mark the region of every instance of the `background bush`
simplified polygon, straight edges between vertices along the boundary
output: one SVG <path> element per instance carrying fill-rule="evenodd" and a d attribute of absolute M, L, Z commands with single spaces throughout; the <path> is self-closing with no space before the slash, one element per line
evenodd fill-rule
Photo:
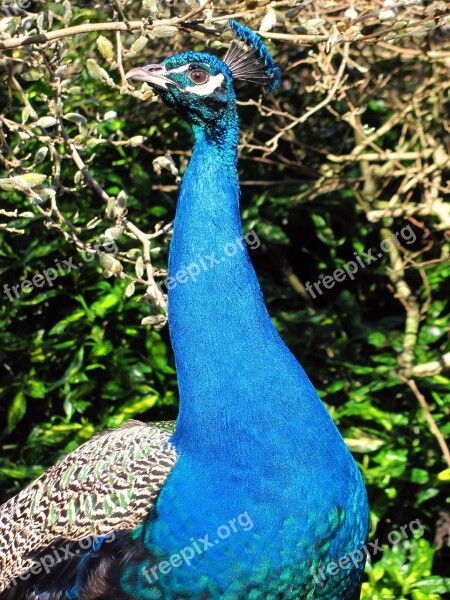
<path fill-rule="evenodd" d="M 240 171 L 244 228 L 256 232 L 263 245 L 251 254 L 271 314 L 281 334 L 306 369 L 360 464 L 368 489 L 372 512 L 372 535 L 385 549 L 370 559 L 362 598 L 442 599 L 449 596 L 450 456 L 445 439 L 450 432 L 449 254 L 450 242 L 449 166 L 450 12 L 446 2 L 308 2 L 258 0 L 178 3 L 115 1 L 97 4 L 67 1 L 3 6 L 0 10 L 0 65 L 3 79 L 0 124 L 0 271 L 2 276 L 0 325 L 0 470 L 1 500 L 6 500 L 57 460 L 104 427 L 115 427 L 131 417 L 148 421 L 175 418 L 177 411 L 176 378 L 165 319 L 167 249 L 179 182 L 190 157 L 192 138 L 188 127 L 146 88 L 133 88 L 123 80 L 123 71 L 190 48 L 224 54 L 230 38 L 225 21 L 231 15 L 261 32 L 283 72 L 282 89 L 268 98 L 253 86 L 237 84 L 241 124 Z M 356 273 L 319 294 L 312 284 L 371 249 L 377 260 Z M 60 264 L 62 271 L 50 286 L 11 289 Z M 419 519 L 424 531 L 398 539 L 388 534 Z"/>

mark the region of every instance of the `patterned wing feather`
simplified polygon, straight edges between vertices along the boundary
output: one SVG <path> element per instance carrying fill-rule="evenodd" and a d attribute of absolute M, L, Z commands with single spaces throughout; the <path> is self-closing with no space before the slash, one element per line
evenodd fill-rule
<path fill-rule="evenodd" d="M 9 582 L 28 570 L 32 564 L 31 557 L 61 538 L 75 541 L 91 536 L 104 535 L 113 530 L 124 530 L 133 528 L 142 522 L 155 501 L 160 489 L 176 461 L 177 455 L 169 440 L 174 428 L 174 423 L 148 425 L 135 421 L 129 421 L 124 427 L 97 435 L 48 470 L 28 487 L 0 507 L 0 593 Z"/>

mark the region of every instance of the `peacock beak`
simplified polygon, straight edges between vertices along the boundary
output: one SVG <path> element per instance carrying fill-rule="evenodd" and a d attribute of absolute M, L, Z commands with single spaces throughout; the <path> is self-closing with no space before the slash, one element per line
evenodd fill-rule
<path fill-rule="evenodd" d="M 126 78 L 148 83 L 150 86 L 161 89 L 168 89 L 168 85 L 172 85 L 178 87 L 174 81 L 168 77 L 167 71 L 164 65 L 155 64 L 151 64 L 143 67 L 138 67 L 131 70 L 126 73 Z"/>

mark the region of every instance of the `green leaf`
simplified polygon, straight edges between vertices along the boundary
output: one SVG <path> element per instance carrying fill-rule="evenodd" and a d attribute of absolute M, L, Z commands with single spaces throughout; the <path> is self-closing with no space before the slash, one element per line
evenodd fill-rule
<path fill-rule="evenodd" d="M 26 411 L 27 403 L 25 394 L 23 388 L 16 393 L 10 406 L 8 410 L 7 423 L 6 429 L 7 433 L 11 433 L 19 422 L 22 420 L 25 415 Z"/>
<path fill-rule="evenodd" d="M 446 482 L 450 481 L 450 468 L 448 468 L 438 473 L 437 478 L 438 480 Z"/>

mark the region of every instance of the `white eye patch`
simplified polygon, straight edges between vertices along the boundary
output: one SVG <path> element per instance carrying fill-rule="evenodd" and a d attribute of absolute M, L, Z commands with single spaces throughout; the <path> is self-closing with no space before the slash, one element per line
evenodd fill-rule
<path fill-rule="evenodd" d="M 221 73 L 211 77 L 206 83 L 199 85 L 194 85 L 186 87 L 185 90 L 196 95 L 202 96 L 206 96 L 211 94 L 221 87 L 224 81 L 224 77 Z"/>
<path fill-rule="evenodd" d="M 192 66 L 189 64 L 187 64 L 177 68 L 171 69 L 168 71 L 170 74 L 175 73 L 181 73 L 187 71 Z"/>

